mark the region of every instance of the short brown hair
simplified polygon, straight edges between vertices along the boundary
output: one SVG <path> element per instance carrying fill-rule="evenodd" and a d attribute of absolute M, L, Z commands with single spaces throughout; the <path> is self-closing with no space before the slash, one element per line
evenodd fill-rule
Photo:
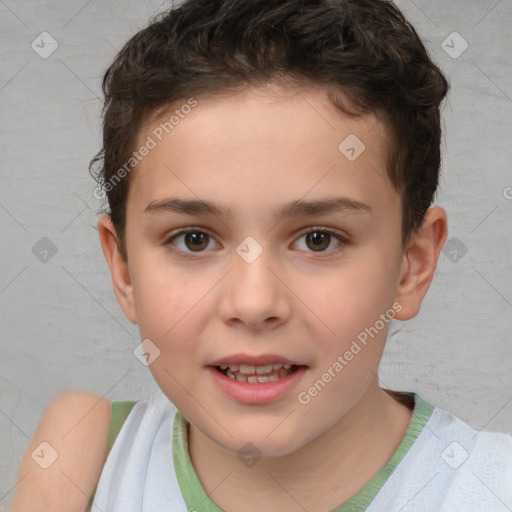
<path fill-rule="evenodd" d="M 441 159 L 441 137 L 440 106 L 448 90 L 448 82 L 438 67 L 433 63 L 415 30 L 392 1 L 380 0 L 188 0 L 154 17 L 149 25 L 131 38 L 120 51 L 104 75 L 102 85 L 105 100 L 103 110 L 103 147 L 91 161 L 89 169 L 100 185 L 107 183 L 130 158 L 142 124 L 157 110 L 193 96 L 198 98 L 278 81 L 299 85 L 315 84 L 325 87 L 332 103 L 344 113 L 355 116 L 376 111 L 381 114 L 389 132 L 388 178 L 402 197 L 402 239 L 405 244 L 412 232 L 418 229 L 437 189 Z M 109 208 L 103 212 L 110 216 L 117 233 L 122 254 L 126 259 L 125 236 L 126 201 L 130 180 L 130 174 L 106 192 Z M 351 109 L 342 103 L 337 90 L 350 100 Z M 96 173 L 93 169 L 98 162 L 101 166 Z"/>

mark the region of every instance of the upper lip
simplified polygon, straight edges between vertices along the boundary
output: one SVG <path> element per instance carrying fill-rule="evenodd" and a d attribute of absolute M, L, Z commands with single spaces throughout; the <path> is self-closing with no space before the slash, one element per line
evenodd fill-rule
<path fill-rule="evenodd" d="M 295 361 L 278 355 L 270 354 L 253 355 L 237 353 L 212 361 L 208 366 L 215 366 L 235 364 L 245 364 L 257 366 L 261 366 L 271 364 L 286 364 L 300 366 L 302 365 Z"/>

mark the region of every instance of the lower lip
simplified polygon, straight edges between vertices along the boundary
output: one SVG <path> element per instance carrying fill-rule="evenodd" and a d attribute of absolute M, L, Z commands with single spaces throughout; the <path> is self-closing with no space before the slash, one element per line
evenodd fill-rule
<path fill-rule="evenodd" d="M 232 398 L 240 402 L 250 404 L 261 404 L 276 401 L 298 385 L 308 367 L 303 366 L 299 366 L 296 371 L 285 377 L 274 382 L 260 383 L 246 383 L 237 381 L 226 376 L 214 367 L 208 367 L 216 383 L 223 392 Z"/>

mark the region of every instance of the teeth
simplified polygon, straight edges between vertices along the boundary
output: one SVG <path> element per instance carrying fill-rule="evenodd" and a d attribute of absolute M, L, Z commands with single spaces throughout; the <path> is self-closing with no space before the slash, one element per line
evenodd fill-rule
<path fill-rule="evenodd" d="M 273 368 L 273 365 L 271 364 L 263 366 L 257 366 L 256 369 L 256 373 L 259 374 L 263 374 L 272 372 Z"/>
<path fill-rule="evenodd" d="M 247 379 L 241 374 L 237 372 L 234 374 L 228 369 L 226 373 L 227 376 L 232 379 L 236 380 L 240 382 L 247 382 Z"/>
<path fill-rule="evenodd" d="M 255 372 L 255 366 L 253 365 L 241 364 L 238 371 L 243 374 L 254 374 Z"/>
<path fill-rule="evenodd" d="M 266 376 L 256 376 L 252 375 L 248 377 L 247 378 L 247 382 L 250 383 L 258 383 L 273 382 L 278 380 L 279 378 L 277 374 L 272 374 L 274 375 Z"/>
<path fill-rule="evenodd" d="M 273 371 L 264 375 L 246 374 L 238 371 L 232 372 L 229 367 L 226 371 L 226 376 L 234 380 L 241 382 L 254 384 L 259 383 L 274 382 L 281 379 L 287 377 L 291 373 L 289 369 L 281 368 L 275 371 Z M 266 366 L 272 366 L 271 364 Z"/>
<path fill-rule="evenodd" d="M 275 363 L 273 364 L 261 365 L 261 366 L 245 364 L 228 364 L 230 365 L 224 364 L 220 365 L 220 369 L 224 371 L 228 369 L 232 372 L 239 372 L 245 375 L 263 374 L 267 374 L 282 368 L 286 369 L 290 369 L 292 365 L 288 364 Z"/>

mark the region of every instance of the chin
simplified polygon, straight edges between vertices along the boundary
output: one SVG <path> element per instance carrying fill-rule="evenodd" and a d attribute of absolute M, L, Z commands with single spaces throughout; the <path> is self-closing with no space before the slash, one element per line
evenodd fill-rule
<path fill-rule="evenodd" d="M 291 454 L 302 446 L 301 442 L 296 433 L 292 432 L 288 429 L 275 428 L 279 423 L 274 422 L 273 426 L 269 428 L 265 424 L 265 428 L 261 425 L 253 425 L 249 428 L 245 428 L 241 426 L 233 427 L 227 431 L 234 437 L 224 436 L 216 442 L 223 448 L 239 457 L 249 455 L 255 458 L 263 458 L 282 457 Z"/>

